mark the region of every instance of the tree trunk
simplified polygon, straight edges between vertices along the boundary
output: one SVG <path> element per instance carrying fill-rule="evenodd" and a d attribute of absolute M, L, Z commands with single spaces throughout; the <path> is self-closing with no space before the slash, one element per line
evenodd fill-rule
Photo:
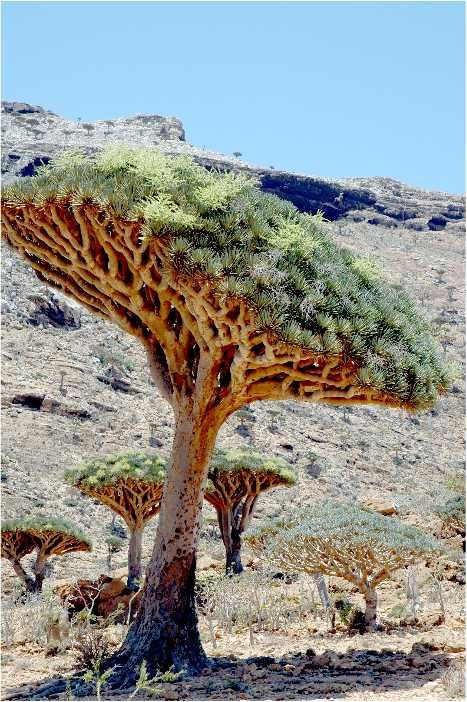
<path fill-rule="evenodd" d="M 243 566 L 241 560 L 241 533 L 234 527 L 231 529 L 230 550 L 226 550 L 226 574 L 239 574 L 243 572 Z"/>
<path fill-rule="evenodd" d="M 153 553 L 145 575 L 145 583 L 139 610 L 122 647 L 108 662 L 108 666 L 118 666 L 110 681 L 112 686 L 121 688 L 133 684 L 138 675 L 142 663 L 146 660 L 149 676 L 154 675 L 158 669 L 166 670 L 172 666 L 177 670 L 184 669 L 190 673 L 198 672 L 208 666 L 208 660 L 203 650 L 198 632 L 194 593 L 196 560 L 195 556 L 205 480 L 218 429 L 205 412 L 201 417 L 192 409 L 188 398 L 177 413 L 172 455 L 165 483 Z"/>
<path fill-rule="evenodd" d="M 35 578 L 34 583 L 34 592 L 41 592 L 45 575 L 45 570 L 47 558 L 40 550 L 35 561 L 32 571 L 33 570 Z"/>
<path fill-rule="evenodd" d="M 241 536 L 239 531 L 235 525 L 235 519 L 236 517 L 231 506 L 218 511 L 218 521 L 223 542 L 225 547 L 226 557 L 226 575 L 239 574 L 244 570 L 241 562 Z"/>
<path fill-rule="evenodd" d="M 128 570 L 127 587 L 132 590 L 138 590 L 140 586 L 141 572 L 142 546 L 143 526 L 139 526 L 130 530 L 128 558 Z"/>
<path fill-rule="evenodd" d="M 365 627 L 366 631 L 375 631 L 377 627 L 377 593 L 375 589 L 370 586 L 369 585 L 364 594 L 366 607 L 364 617 Z"/>
<path fill-rule="evenodd" d="M 42 592 L 42 588 L 44 579 L 44 573 L 42 570 L 41 572 L 37 573 L 35 577 L 34 590 L 34 592 Z"/>
<path fill-rule="evenodd" d="M 317 588 L 318 592 L 323 608 L 327 611 L 330 607 L 330 601 L 328 591 L 324 577 L 320 574 L 313 575 L 313 579 Z"/>
<path fill-rule="evenodd" d="M 18 561 L 11 561 L 14 570 L 17 576 L 20 578 L 24 585 L 27 592 L 34 592 L 35 587 L 35 583 L 33 578 L 27 574 L 21 564 L 18 559 Z"/>

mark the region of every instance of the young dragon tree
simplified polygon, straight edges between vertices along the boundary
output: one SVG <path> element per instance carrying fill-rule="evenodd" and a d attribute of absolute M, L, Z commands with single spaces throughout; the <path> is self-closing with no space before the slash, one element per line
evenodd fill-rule
<path fill-rule="evenodd" d="M 293 486 L 296 482 L 296 476 L 291 466 L 285 460 L 247 451 L 235 450 L 229 451 L 217 450 L 209 466 L 208 480 L 204 497 L 216 510 L 220 530 L 226 553 L 226 573 L 240 574 L 243 570 L 241 559 L 241 536 L 250 523 L 258 497 L 262 493 L 279 486 Z"/>
<path fill-rule="evenodd" d="M 1 527 L 1 556 L 10 561 L 16 573 L 23 583 L 28 592 L 41 592 L 43 583 L 46 563 L 51 557 L 77 551 L 92 551 L 91 541 L 76 527 L 68 521 L 52 517 L 28 517 L 3 521 Z M 29 575 L 20 563 L 21 559 L 36 550 L 36 558 L 32 568 L 33 576 Z"/>
<path fill-rule="evenodd" d="M 158 456 L 142 452 L 123 452 L 112 456 L 97 457 L 84 462 L 78 466 L 65 472 L 65 480 L 85 494 L 98 500 L 119 515 L 126 523 L 129 533 L 128 564 L 127 587 L 137 591 L 141 578 L 142 538 L 146 524 L 159 513 L 165 475 L 165 460 Z"/>
<path fill-rule="evenodd" d="M 391 578 L 394 572 L 442 550 L 441 545 L 429 535 L 414 526 L 404 524 L 399 520 L 368 511 L 352 505 L 325 505 L 319 507 L 305 508 L 288 523 L 284 520 L 267 524 L 251 536 L 252 542 L 262 545 L 265 559 L 289 572 L 303 572 L 311 575 L 324 574 L 342 578 L 356 586 L 364 597 L 365 607 L 364 619 L 366 630 L 375 630 L 377 626 L 377 587 L 384 581 Z"/>
<path fill-rule="evenodd" d="M 374 263 L 337 246 L 324 232 L 320 217 L 301 213 L 292 204 L 260 191 L 258 183 L 240 174 L 209 172 L 185 157 L 167 157 L 155 150 L 116 147 L 93 155 L 67 154 L 41 169 L 35 177 L 21 179 L 4 189 L 3 236 L 18 250 L 42 280 L 74 298 L 94 314 L 111 321 L 139 339 L 147 351 L 149 368 L 159 392 L 172 406 L 175 420 L 174 435 L 152 558 L 147 569 L 141 606 L 119 653 L 110 662 L 118 667 L 113 677 L 113 685 L 129 684 L 145 659 L 152 675 L 158 666 L 200 670 L 208 664 L 199 637 L 194 597 L 195 555 L 205 480 L 219 428 L 234 411 L 257 400 L 291 400 L 337 404 L 369 404 L 413 410 L 430 408 L 451 381 L 428 329 L 406 294 L 384 282 Z"/>

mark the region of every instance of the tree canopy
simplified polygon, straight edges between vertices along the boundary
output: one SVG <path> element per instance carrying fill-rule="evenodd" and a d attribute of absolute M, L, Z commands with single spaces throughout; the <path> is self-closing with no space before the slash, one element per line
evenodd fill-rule
<path fill-rule="evenodd" d="M 241 536 L 250 523 L 257 499 L 261 493 L 279 486 L 293 486 L 297 479 L 291 465 L 283 459 L 245 450 L 225 450 L 217 449 L 214 454 L 210 464 L 205 494 L 205 499 L 216 509 L 220 531 L 226 550 L 226 572 L 240 573 L 243 569 L 241 561 Z"/>
<path fill-rule="evenodd" d="M 371 551 L 384 553 L 386 558 L 411 560 L 426 553 L 439 551 L 441 547 L 438 541 L 414 526 L 406 524 L 398 519 L 387 517 L 355 505 L 343 505 L 327 503 L 321 506 L 305 507 L 288 516 L 267 520 L 252 531 L 248 538 L 250 542 L 262 543 L 265 547 L 274 549 L 275 542 L 280 539 L 281 543 L 303 543 L 316 540 L 317 543 L 332 542 L 336 548 L 348 549 L 363 547 Z"/>
<path fill-rule="evenodd" d="M 1 528 L 2 535 L 11 532 L 23 532 L 38 537 L 51 533 L 55 533 L 66 538 L 70 537 L 78 542 L 82 542 L 84 550 L 90 551 L 92 547 L 92 542 L 81 529 L 67 520 L 50 516 L 32 516 L 30 517 L 17 518 L 2 521 Z"/>
<path fill-rule="evenodd" d="M 95 489 L 106 486 L 114 485 L 122 480 L 131 479 L 148 483 L 160 484 L 164 482 L 166 462 L 164 458 L 160 456 L 141 451 L 124 451 L 110 456 L 97 456 L 84 461 L 78 465 L 65 471 L 65 481 L 73 485 L 78 485 L 84 488 Z"/>
<path fill-rule="evenodd" d="M 431 554 L 440 552 L 444 549 L 440 543 L 414 526 L 405 524 L 397 519 L 383 516 L 354 505 L 326 504 L 322 506 L 307 507 L 301 510 L 289 520 L 283 517 L 278 520 L 270 520 L 253 532 L 249 539 L 255 550 L 262 552 L 266 560 L 289 572 L 303 572 L 311 575 L 324 574 L 345 579 L 358 587 L 366 601 L 365 624 L 368 629 L 375 629 L 377 616 L 377 585 L 390 578 L 393 572 Z"/>
<path fill-rule="evenodd" d="M 41 591 L 43 582 L 46 562 L 51 557 L 77 551 L 92 551 L 92 541 L 77 527 L 68 521 L 59 518 L 36 516 L 6 520 L 1 523 L 1 555 L 10 561 L 17 575 L 23 582 L 28 591 Z M 34 551 L 36 552 L 36 558 L 33 567 L 34 578 L 27 574 L 20 562 L 23 557 Z"/>
<path fill-rule="evenodd" d="M 247 486 L 247 490 L 255 491 L 255 480 L 257 477 L 259 489 L 263 479 L 265 487 L 274 487 L 275 484 L 294 485 L 297 479 L 296 475 L 290 463 L 279 457 L 274 457 L 252 451 L 240 449 L 226 450 L 217 448 L 210 462 L 206 492 L 208 493 L 215 489 L 215 481 L 224 477 L 241 478 L 243 473 L 246 481 L 251 481 L 251 487 Z"/>
<path fill-rule="evenodd" d="M 145 266 L 149 258 L 144 242 L 164 241 L 164 258 L 180 278 L 209 282 L 210 291 L 218 297 L 243 300 L 254 313 L 254 327 L 273 339 L 312 353 L 317 360 L 343 358 L 367 401 L 380 401 L 413 409 L 429 408 L 449 383 L 449 373 L 430 334 L 429 324 L 421 318 L 414 304 L 404 291 L 385 282 L 375 262 L 335 245 L 325 233 L 319 217 L 300 213 L 292 204 L 260 191 L 257 181 L 240 174 L 209 172 L 186 157 L 168 157 L 155 150 L 115 147 L 91 156 L 78 153 L 65 154 L 41 169 L 38 176 L 22 179 L 4 190 L 7 237 L 24 252 L 38 272 L 105 316 L 110 316 L 106 305 L 97 304 L 92 279 L 65 279 L 57 273 L 65 258 L 78 258 L 62 240 L 53 245 L 56 261 L 41 262 L 33 242 L 20 242 L 14 233 L 17 208 L 46 206 L 52 211 L 48 223 L 40 232 L 32 217 L 30 228 L 36 239 L 52 241 L 57 217 L 64 218 L 72 231 L 72 217 L 65 211 L 56 211 L 56 205 L 96 207 L 95 214 L 80 218 L 98 230 L 99 218 L 103 230 L 116 227 L 115 218 L 134 222 L 143 245 L 127 272 L 132 279 L 135 267 Z M 299 382 L 300 369 L 281 364 L 276 372 Z M 110 246 L 104 246 L 109 271 L 121 264 Z M 340 399 L 357 399 L 358 391 L 343 383 Z M 126 305 L 115 290 L 112 298 L 114 303 Z M 96 215 L 101 210 L 107 212 L 112 220 Z M 23 212 L 25 227 L 31 216 Z M 129 324 L 139 324 L 128 315 Z"/>

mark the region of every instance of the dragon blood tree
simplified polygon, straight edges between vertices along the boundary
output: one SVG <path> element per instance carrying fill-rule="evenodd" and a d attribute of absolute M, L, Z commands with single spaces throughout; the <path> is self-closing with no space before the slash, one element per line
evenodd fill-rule
<path fill-rule="evenodd" d="M 1 527 L 1 556 L 10 561 L 16 573 L 23 583 L 27 591 L 39 593 L 42 589 L 46 564 L 49 558 L 76 551 L 92 551 L 91 541 L 76 527 L 68 521 L 52 517 L 28 517 L 3 521 Z M 20 562 L 23 557 L 33 552 L 36 551 L 36 559 L 32 568 L 34 577 L 26 573 Z"/>
<path fill-rule="evenodd" d="M 399 520 L 368 511 L 352 505 L 324 505 L 319 507 L 305 508 L 288 523 L 284 521 L 266 524 L 264 528 L 259 527 L 256 534 L 252 534 L 252 542 L 263 547 L 265 558 L 288 572 L 303 572 L 311 575 L 322 574 L 343 578 L 358 588 L 365 600 L 364 622 L 367 630 L 374 630 L 377 625 L 377 587 L 384 581 L 390 578 L 395 571 L 441 551 L 442 547 L 437 541 L 414 526 L 404 524 Z"/>
<path fill-rule="evenodd" d="M 142 539 L 145 526 L 160 510 L 165 474 L 165 460 L 161 457 L 141 452 L 123 452 L 112 456 L 98 457 L 84 462 L 78 466 L 65 472 L 65 480 L 85 494 L 96 499 L 117 513 L 126 523 L 129 533 L 128 564 L 128 577 L 127 584 L 130 589 L 138 590 L 141 573 Z"/>
<path fill-rule="evenodd" d="M 250 523 L 254 508 L 259 495 L 264 492 L 279 486 L 293 486 L 296 482 L 296 477 L 291 466 L 283 459 L 270 457 L 253 452 L 233 450 L 235 451 L 216 450 L 209 467 L 208 480 L 204 497 L 216 510 L 220 530 L 226 553 L 226 573 L 241 573 L 243 569 L 241 558 L 241 536 Z"/>
<path fill-rule="evenodd" d="M 209 172 L 185 157 L 170 158 L 152 149 L 112 148 L 91 156 L 70 153 L 43 167 L 36 176 L 19 180 L 3 191 L 3 236 L 18 250 L 42 280 L 81 302 L 90 312 L 111 321 L 139 339 L 147 351 L 150 371 L 161 395 L 172 405 L 175 419 L 174 435 L 153 554 L 147 570 L 140 610 L 119 653 L 112 660 L 114 686 L 131 682 L 144 659 L 152 671 L 172 665 L 194 671 L 207 665 L 198 632 L 194 597 L 195 555 L 204 485 L 217 434 L 227 417 L 242 406 L 258 400 L 292 400 L 338 404 L 372 404 L 414 410 L 431 407 L 450 379 L 428 329 L 406 294 L 384 282 L 372 262 L 336 246 L 322 230 L 321 218 L 300 213 L 293 205 L 261 191 L 257 183 L 243 175 Z"/>

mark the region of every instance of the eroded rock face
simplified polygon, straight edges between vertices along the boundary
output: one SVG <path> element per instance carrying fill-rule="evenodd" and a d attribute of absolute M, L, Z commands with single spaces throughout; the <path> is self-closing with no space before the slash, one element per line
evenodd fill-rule
<path fill-rule="evenodd" d="M 34 175 L 37 168 L 67 149 L 76 148 L 92 153 L 108 144 L 124 143 L 136 146 L 155 147 L 168 154 L 187 154 L 208 169 L 246 172 L 258 178 L 262 189 L 294 203 L 299 210 L 310 214 L 321 210 L 329 221 L 362 222 L 391 229 L 408 228 L 414 231 L 442 230 L 447 225 L 454 225 L 466 215 L 463 198 L 442 193 L 432 193 L 409 186 L 389 178 L 360 178 L 336 180 L 259 167 L 233 157 L 202 149 L 187 143 L 183 124 L 177 118 L 142 114 L 123 118 L 85 122 L 77 117 L 75 121 L 60 116 L 41 107 L 15 102 L 6 102 L 2 104 L 3 118 L 3 145 L 2 168 L 3 179 L 6 184 L 18 177 Z"/>
<path fill-rule="evenodd" d="M 39 106 L 31 105 L 27 103 L 12 101 L 14 102 L 2 101 L 2 111 L 8 113 L 26 114 L 39 113 L 47 113 L 45 109 Z"/>
<path fill-rule="evenodd" d="M 28 323 L 34 326 L 45 325 L 50 325 L 57 328 L 72 329 L 78 329 L 81 325 L 81 310 L 76 306 L 72 306 L 53 293 L 49 293 L 44 295 L 34 294 L 29 295 L 27 299 L 29 304 L 28 309 L 24 311 L 28 316 Z"/>

